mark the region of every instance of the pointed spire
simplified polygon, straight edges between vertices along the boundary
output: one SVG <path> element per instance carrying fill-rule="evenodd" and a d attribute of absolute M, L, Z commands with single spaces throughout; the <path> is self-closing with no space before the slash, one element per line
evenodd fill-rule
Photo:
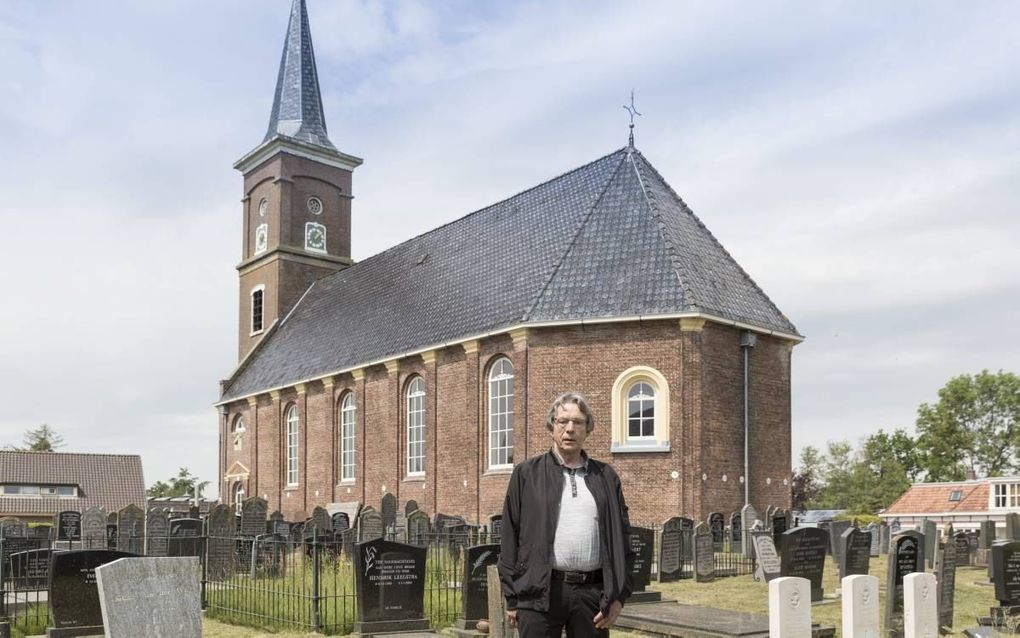
<path fill-rule="evenodd" d="M 336 151 L 327 134 L 305 0 L 293 0 L 286 38 L 282 55 L 275 94 L 268 130 L 264 142 L 278 135 L 295 139 L 331 150 Z"/>
<path fill-rule="evenodd" d="M 630 105 L 624 105 L 623 108 L 628 111 L 630 117 L 628 149 L 634 149 L 634 115 L 641 116 L 642 114 L 637 111 L 634 104 L 634 91 L 632 88 L 631 94 Z"/>

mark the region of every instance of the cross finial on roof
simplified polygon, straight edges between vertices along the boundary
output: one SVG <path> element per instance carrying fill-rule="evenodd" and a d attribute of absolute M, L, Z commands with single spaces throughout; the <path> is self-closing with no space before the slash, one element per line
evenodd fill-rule
<path fill-rule="evenodd" d="M 623 107 L 630 115 L 630 122 L 629 127 L 630 131 L 629 136 L 629 147 L 633 148 L 634 144 L 634 136 L 633 132 L 634 126 L 634 115 L 641 116 L 642 114 L 637 111 L 634 105 L 634 91 L 632 88 L 631 94 L 630 105 L 624 105 Z"/>

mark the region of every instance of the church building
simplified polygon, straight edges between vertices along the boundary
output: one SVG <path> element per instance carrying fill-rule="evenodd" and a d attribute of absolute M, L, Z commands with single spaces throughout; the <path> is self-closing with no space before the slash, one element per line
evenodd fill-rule
<path fill-rule="evenodd" d="M 243 176 L 243 243 L 239 272 L 238 366 L 220 386 L 220 498 L 229 504 L 260 495 L 289 520 L 304 520 L 315 506 L 354 502 L 379 508 L 384 494 L 394 494 L 401 512 L 409 500 L 431 515 L 440 512 L 481 523 L 500 511 L 513 464 L 550 448 L 546 419 L 551 401 L 563 391 L 579 391 L 591 401 L 597 424 L 586 449 L 595 458 L 612 463 L 622 478 L 632 521 L 654 524 L 673 514 L 702 519 L 711 511 L 737 511 L 747 500 L 759 508 L 790 505 L 791 447 L 791 353 L 803 337 L 630 141 L 629 145 L 356 263 L 352 259 L 351 223 L 354 173 L 363 160 L 337 149 L 327 135 L 305 1 L 293 1 L 266 138 L 234 164 Z"/>

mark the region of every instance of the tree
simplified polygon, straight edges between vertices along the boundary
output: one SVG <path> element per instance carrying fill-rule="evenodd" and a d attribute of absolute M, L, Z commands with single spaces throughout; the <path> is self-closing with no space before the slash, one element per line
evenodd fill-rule
<path fill-rule="evenodd" d="M 846 506 L 849 514 L 874 514 L 887 507 L 910 487 L 912 481 L 900 458 L 904 451 L 899 446 L 903 444 L 904 436 L 908 441 L 910 437 L 900 430 L 890 435 L 880 430 L 865 440 L 853 463 L 850 483 L 851 487 Z"/>
<path fill-rule="evenodd" d="M 939 399 L 934 405 L 922 404 L 918 409 L 916 427 L 919 434 L 917 448 L 921 467 L 926 471 L 925 481 L 963 480 L 969 469 L 979 476 L 1000 476 L 1020 471 L 1020 376 L 1002 371 L 994 374 L 984 370 L 976 376 L 961 375 L 951 379 L 938 393 Z"/>
<path fill-rule="evenodd" d="M 204 488 L 209 485 L 209 481 L 198 482 L 198 477 L 191 475 L 190 471 L 186 468 L 180 468 L 177 476 L 167 480 L 170 482 L 158 481 L 148 488 L 147 492 L 147 496 L 152 497 L 170 497 L 193 496 L 197 484 L 199 495 Z"/>
<path fill-rule="evenodd" d="M 820 471 L 822 459 L 818 450 L 812 446 L 807 446 L 801 450 L 800 465 L 793 477 L 791 485 L 792 499 L 792 508 L 799 510 L 808 509 L 811 505 L 820 495 L 823 487 L 820 481 Z"/>
<path fill-rule="evenodd" d="M 23 436 L 23 447 L 12 446 L 8 445 L 6 449 L 14 451 L 39 452 L 53 452 L 57 449 L 65 445 L 63 438 L 52 429 L 49 425 L 44 423 L 33 429 L 26 430 Z"/>

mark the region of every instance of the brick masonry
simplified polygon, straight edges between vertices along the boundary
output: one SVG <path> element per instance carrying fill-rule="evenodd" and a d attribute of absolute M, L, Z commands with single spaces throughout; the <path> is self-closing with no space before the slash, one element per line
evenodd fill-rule
<path fill-rule="evenodd" d="M 221 491 L 226 501 L 239 480 L 248 494 L 264 496 L 290 520 L 304 519 L 316 505 L 354 500 L 380 508 L 383 493 L 394 493 L 401 507 L 411 498 L 430 514 L 440 511 L 483 522 L 501 509 L 509 470 L 488 468 L 488 373 L 492 363 L 505 356 L 514 364 L 514 457 L 517 461 L 546 451 L 551 443 L 544 423 L 550 401 L 562 391 L 577 390 L 588 396 L 598 421 L 586 448 L 594 458 L 611 462 L 621 475 L 633 521 L 654 524 L 675 513 L 702 519 L 711 511 L 733 512 L 743 504 L 743 360 L 739 328 L 708 322 L 697 330 L 682 330 L 676 320 L 532 328 L 524 338 L 503 334 L 394 361 L 223 406 L 221 441 L 233 441 L 227 430 L 239 414 L 245 418 L 246 428 L 239 451 L 230 443 L 221 456 L 221 477 L 238 461 L 249 470 L 248 475 L 223 480 Z M 762 334 L 749 354 L 750 386 L 750 496 L 755 506 L 790 506 L 791 443 L 790 380 L 791 342 Z M 638 364 L 659 370 L 670 386 L 670 450 L 666 452 L 610 453 L 612 385 L 622 372 Z M 406 476 L 405 388 L 418 375 L 426 382 L 426 470 L 424 478 Z M 354 392 L 357 407 L 356 480 L 340 483 L 339 406 L 346 393 Z M 284 417 L 291 404 L 297 406 L 299 417 L 299 485 L 286 486 Z"/>

